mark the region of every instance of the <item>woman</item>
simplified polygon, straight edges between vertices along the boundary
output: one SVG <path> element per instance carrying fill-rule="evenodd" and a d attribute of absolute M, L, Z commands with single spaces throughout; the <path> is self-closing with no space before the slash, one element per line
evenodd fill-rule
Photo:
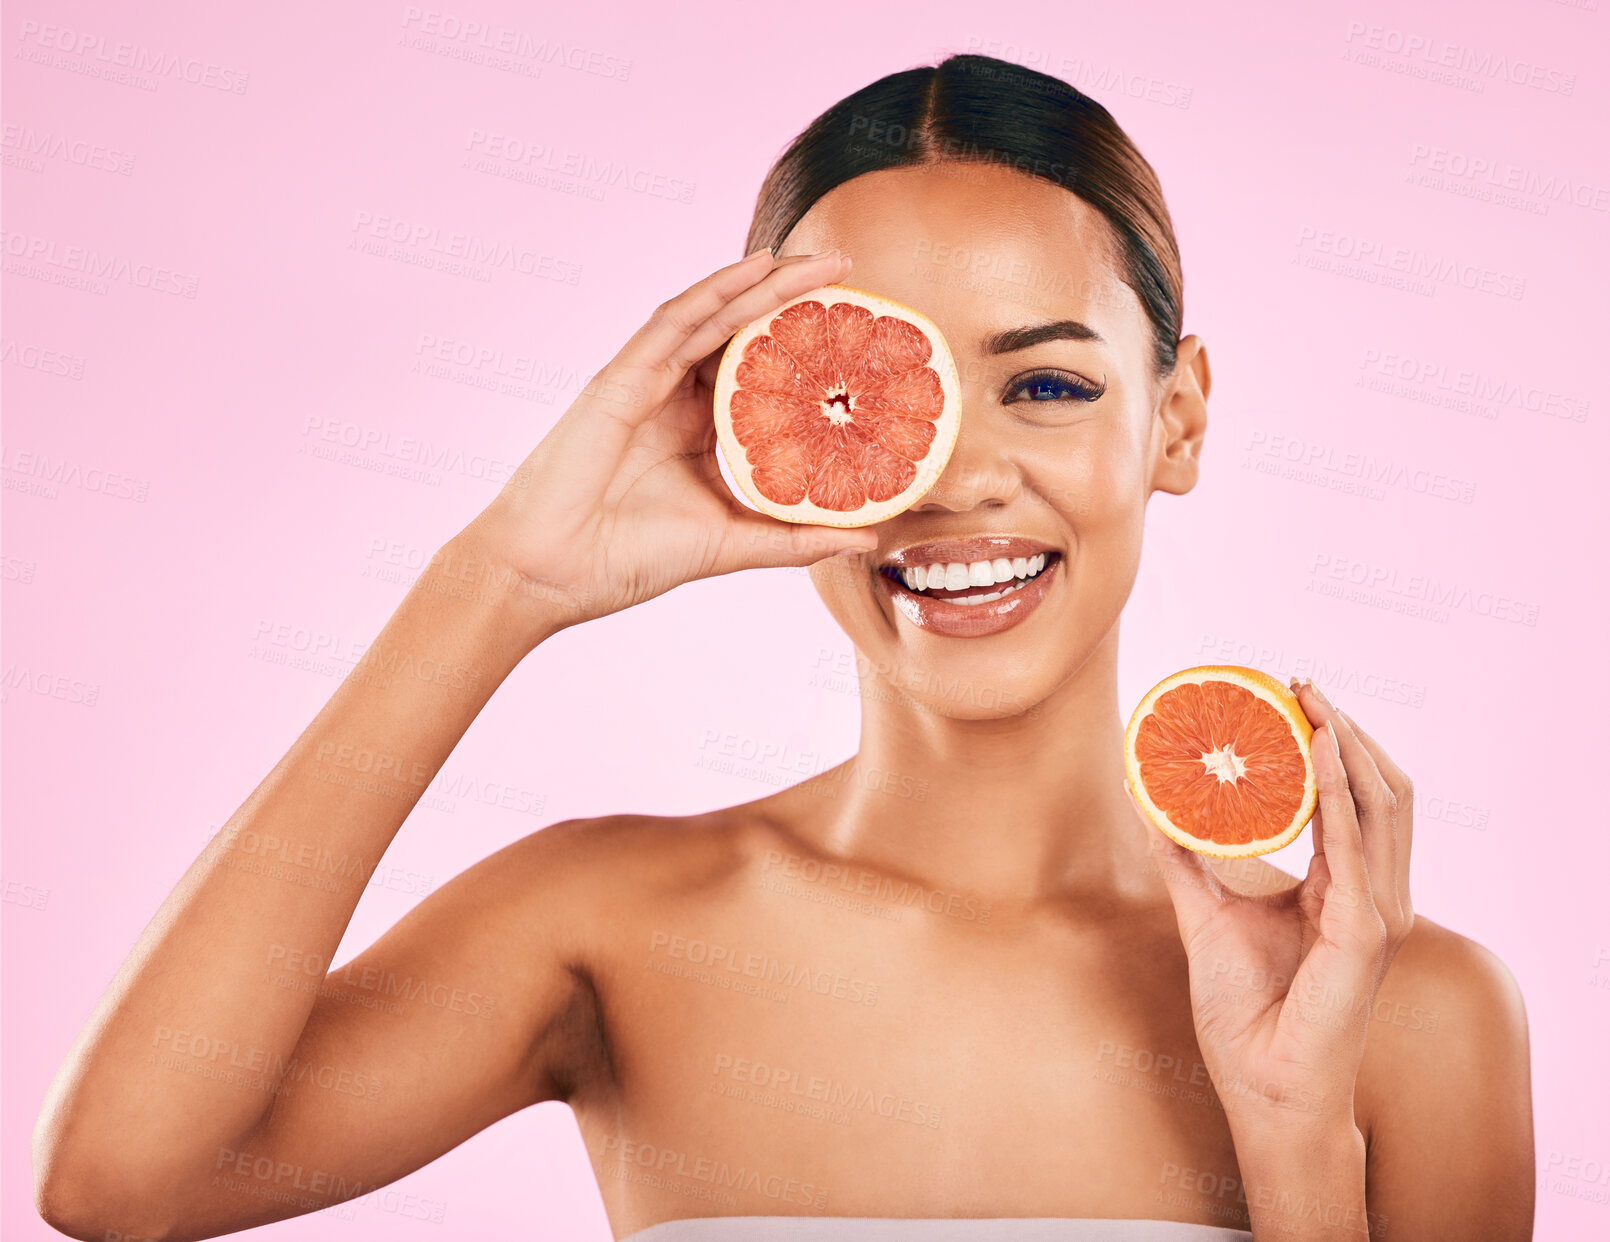
<path fill-rule="evenodd" d="M 1103 108 L 1058 80 L 985 57 L 962 56 L 881 79 L 822 114 L 781 158 L 763 186 L 746 257 L 660 305 L 482 514 L 446 543 L 344 684 L 175 888 L 88 1023 L 48 1094 L 36 1134 L 37 1203 L 50 1224 L 77 1237 L 204 1238 L 316 1209 L 402 1177 L 506 1115 L 543 1100 L 567 1101 L 587 1143 L 615 1234 L 639 1242 L 775 1239 L 1402 1238 L 1528 1238 L 1534 1190 L 1526 1024 L 1516 984 L 1490 953 L 1412 913 L 1408 883 L 1413 793 L 1381 742 L 1303 682 L 1320 793 L 1311 866 L 1301 883 L 1260 862 L 1211 866 L 1150 830 L 1123 789 L 1123 718 L 1115 689 L 1118 619 L 1135 577 L 1148 497 L 1195 486 L 1212 376 L 1201 340 L 1180 334 L 1182 276 L 1156 176 Z M 862 659 L 862 746 L 845 764 L 760 800 L 689 818 L 626 815 L 554 824 L 482 861 L 425 900 L 356 960 L 323 976 L 371 871 L 424 788 L 502 679 L 549 636 L 705 576 L 804 564 Z M 723 343 L 743 324 L 827 282 L 849 282 L 925 311 L 951 342 L 964 381 L 961 433 L 942 479 L 914 508 L 868 530 L 792 526 L 735 502 L 715 466 L 711 384 Z M 904 586 L 901 567 L 1041 555 L 1039 577 L 992 602 L 965 607 Z"/>

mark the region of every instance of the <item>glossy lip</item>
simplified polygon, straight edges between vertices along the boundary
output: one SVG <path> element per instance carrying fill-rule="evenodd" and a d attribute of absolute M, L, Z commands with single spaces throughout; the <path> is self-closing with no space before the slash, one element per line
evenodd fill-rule
<path fill-rule="evenodd" d="M 876 574 L 893 607 L 911 624 L 928 633 L 948 637 L 981 637 L 999 633 L 1023 622 L 1062 578 L 1061 568 L 1065 559 L 1059 550 L 1030 540 L 999 537 L 992 539 L 938 541 L 914 546 L 897 554 L 904 567 L 954 560 L 964 560 L 962 555 L 950 556 L 946 549 L 962 552 L 971 560 L 987 559 L 980 552 L 991 551 L 1000 556 L 1034 555 L 1044 550 L 1049 555 L 1047 567 L 1025 586 L 1000 599 L 985 604 L 963 605 L 909 591 L 900 580 L 892 562 Z M 1025 549 L 1008 552 L 1006 547 Z"/>
<path fill-rule="evenodd" d="M 882 562 L 882 567 L 901 569 L 933 564 L 966 563 L 999 558 L 1031 557 L 1042 552 L 1050 553 L 1061 551 L 1052 544 L 1025 537 L 1000 535 L 971 537 L 963 539 L 942 539 L 912 545 L 893 553 Z"/>

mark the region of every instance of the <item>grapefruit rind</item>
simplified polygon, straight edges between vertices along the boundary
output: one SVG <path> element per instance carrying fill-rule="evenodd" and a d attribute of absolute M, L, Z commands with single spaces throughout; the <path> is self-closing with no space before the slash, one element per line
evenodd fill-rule
<path fill-rule="evenodd" d="M 1311 819 L 1318 802 L 1316 777 L 1311 752 L 1313 729 L 1296 695 L 1286 685 L 1258 669 L 1242 666 L 1209 665 L 1193 667 L 1174 673 L 1151 688 L 1136 707 L 1127 726 L 1125 742 L 1126 782 L 1133 798 L 1160 831 L 1185 848 L 1204 855 L 1223 858 L 1242 858 L 1271 853 L 1293 842 Z M 1303 799 L 1289 827 L 1278 835 L 1237 845 L 1201 839 L 1174 824 L 1167 813 L 1152 801 L 1141 778 L 1135 748 L 1140 727 L 1160 697 L 1180 684 L 1225 681 L 1237 684 L 1274 706 L 1285 718 L 1303 757 L 1305 770 Z"/>
<path fill-rule="evenodd" d="M 960 379 L 954 357 L 936 323 L 920 312 L 895 300 L 845 285 L 829 284 L 801 295 L 744 326 L 728 343 L 718 368 L 713 391 L 718 443 L 725 460 L 747 503 L 763 513 L 789 522 L 856 529 L 889 519 L 920 501 L 938 480 L 950 458 L 960 429 Z M 935 437 L 925 458 L 916 464 L 916 477 L 900 494 L 886 501 L 868 502 L 850 513 L 824 509 L 807 498 L 796 505 L 781 504 L 764 496 L 752 482 L 753 471 L 744 448 L 732 433 L 730 418 L 721 418 L 721 412 L 729 410 L 733 393 L 737 388 L 736 373 L 750 339 L 766 333 L 772 321 L 792 306 L 813 300 L 829 304 L 850 300 L 877 315 L 891 315 L 911 321 L 923 330 L 933 349 L 927 365 L 937 373 L 944 396 L 944 415 L 937 421 Z"/>

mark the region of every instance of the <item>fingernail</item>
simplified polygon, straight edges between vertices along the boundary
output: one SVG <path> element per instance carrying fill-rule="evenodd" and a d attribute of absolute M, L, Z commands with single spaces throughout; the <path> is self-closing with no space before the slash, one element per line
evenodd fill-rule
<path fill-rule="evenodd" d="M 754 260 L 764 254 L 770 253 L 772 247 L 768 246 L 763 246 L 745 257 L 744 261 L 746 262 Z"/>
<path fill-rule="evenodd" d="M 841 556 L 857 555 L 870 550 L 857 547 L 846 547 L 838 550 L 834 555 Z"/>
<path fill-rule="evenodd" d="M 1335 730 L 1328 722 L 1324 727 L 1330 740 L 1334 756 L 1340 761 L 1339 741 Z"/>

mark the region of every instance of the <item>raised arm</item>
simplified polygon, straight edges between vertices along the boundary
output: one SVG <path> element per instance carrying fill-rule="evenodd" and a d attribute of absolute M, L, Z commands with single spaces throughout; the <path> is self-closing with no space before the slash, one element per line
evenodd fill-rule
<path fill-rule="evenodd" d="M 586 1028 L 587 993 L 571 933 L 586 911 L 565 906 L 573 832 L 549 829 L 477 866 L 423 903 L 356 961 L 323 977 L 368 879 L 413 806 L 491 694 L 522 658 L 558 629 L 631 606 L 689 580 L 756 566 L 800 565 L 869 545 L 869 532 L 797 526 L 752 513 L 728 494 L 716 464 L 710 387 L 721 347 L 739 326 L 848 271 L 838 255 L 778 262 L 766 250 L 719 271 L 662 305 L 566 412 L 485 511 L 446 545 L 327 704 L 178 882 L 95 1008 L 49 1089 L 34 1135 L 36 1202 L 47 1222 L 76 1237 L 204 1238 L 349 1199 L 416 1168 L 502 1116 L 541 1099 L 564 1098 Z"/>

